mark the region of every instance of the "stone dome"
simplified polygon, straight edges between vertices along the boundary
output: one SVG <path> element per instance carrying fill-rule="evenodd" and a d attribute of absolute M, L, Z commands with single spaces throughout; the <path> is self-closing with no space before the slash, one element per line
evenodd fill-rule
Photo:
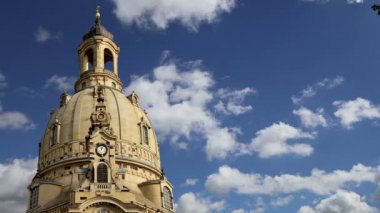
<path fill-rule="evenodd" d="M 78 48 L 80 67 L 79 76 L 74 86 L 75 91 L 73 95 L 63 93 L 60 97 L 59 107 L 52 112 L 39 146 L 39 156 L 37 173 L 29 186 L 30 194 L 30 201 L 27 213 L 54 213 L 59 212 L 78 213 L 123 212 L 156 213 L 174 213 L 173 194 L 173 187 L 166 177 L 161 167 L 158 141 L 150 121 L 145 110 L 139 107 L 139 96 L 134 92 L 127 96 L 122 92 L 123 85 L 118 76 L 118 55 L 120 49 L 113 40 L 113 36 L 100 25 L 100 14 L 97 8 L 95 27 L 92 28 Z"/>
<path fill-rule="evenodd" d="M 96 87 L 88 87 L 79 91 L 71 97 L 66 94 L 62 94 L 60 107 L 52 112 L 43 137 L 41 143 L 41 147 L 40 154 L 43 159 L 50 159 L 44 162 L 44 167 L 52 164 L 63 156 L 70 153 L 74 155 L 85 151 L 81 144 L 84 144 L 87 136 L 92 125 L 91 119 L 91 115 L 95 110 L 97 103 Z M 119 90 L 109 87 L 104 87 L 104 103 L 106 112 L 110 114 L 110 126 L 112 134 L 117 137 L 116 154 L 122 157 L 127 153 L 126 147 L 136 146 L 142 148 L 143 154 L 138 156 L 140 159 L 133 158 L 151 167 L 160 172 L 160 167 L 158 145 L 154 131 L 145 111 L 138 106 L 138 97 L 136 93 L 133 93 L 127 97 Z M 58 153 L 51 147 L 56 144 L 65 144 L 71 146 L 66 150 L 61 150 Z M 142 131 L 144 127 L 148 128 L 148 141 L 144 142 Z M 59 134 L 55 135 L 57 141 L 53 143 L 54 127 L 59 125 Z"/>

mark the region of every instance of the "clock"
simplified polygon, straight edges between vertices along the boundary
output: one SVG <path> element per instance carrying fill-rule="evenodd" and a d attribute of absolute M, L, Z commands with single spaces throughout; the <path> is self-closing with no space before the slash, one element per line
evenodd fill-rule
<path fill-rule="evenodd" d="M 103 156 L 107 153 L 107 149 L 106 145 L 102 144 L 101 144 L 97 146 L 96 151 L 98 155 Z"/>

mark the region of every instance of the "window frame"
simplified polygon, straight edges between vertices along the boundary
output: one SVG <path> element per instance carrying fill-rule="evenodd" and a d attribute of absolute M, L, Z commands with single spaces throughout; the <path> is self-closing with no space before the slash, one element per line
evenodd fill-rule
<path fill-rule="evenodd" d="M 50 131 L 48 135 L 49 145 L 51 147 L 56 145 L 60 143 L 60 138 L 61 124 L 58 119 L 59 118 L 56 118 L 53 124 L 50 126 L 49 131 Z"/>
<path fill-rule="evenodd" d="M 108 165 L 105 163 L 101 163 L 97 165 L 96 170 L 97 174 L 97 178 L 96 179 L 97 183 L 107 183 L 109 182 L 108 171 Z"/>
<path fill-rule="evenodd" d="M 149 136 L 151 127 L 150 127 L 144 119 L 144 117 L 141 117 L 141 122 L 137 124 L 140 126 L 140 135 L 141 141 L 139 142 L 143 145 L 150 146 L 150 139 L 151 137 Z"/>
<path fill-rule="evenodd" d="M 163 189 L 162 194 L 163 194 L 162 198 L 163 196 L 163 207 L 167 209 L 173 209 L 173 197 L 170 189 L 168 188 L 170 187 L 164 186 Z"/>
<path fill-rule="evenodd" d="M 36 187 L 31 188 L 30 193 L 30 201 L 29 206 L 30 204 L 30 209 L 34 209 L 34 208 L 38 207 L 39 199 L 39 186 L 34 186 Z"/>

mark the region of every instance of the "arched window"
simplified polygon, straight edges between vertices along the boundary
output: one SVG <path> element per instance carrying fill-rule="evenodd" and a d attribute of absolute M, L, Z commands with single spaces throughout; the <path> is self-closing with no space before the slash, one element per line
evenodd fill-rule
<path fill-rule="evenodd" d="M 97 182 L 100 183 L 108 183 L 108 166 L 106 164 L 102 163 L 97 166 Z"/>
<path fill-rule="evenodd" d="M 30 209 L 36 208 L 38 205 L 39 189 L 39 187 L 35 187 L 31 189 L 30 204 Z"/>
<path fill-rule="evenodd" d="M 83 71 L 93 70 L 94 64 L 94 53 L 92 49 L 88 49 L 85 54 L 82 62 L 83 64 Z"/>
<path fill-rule="evenodd" d="M 53 146 L 57 143 L 57 129 L 58 131 L 57 125 L 55 125 L 51 128 L 50 141 L 50 145 Z"/>
<path fill-rule="evenodd" d="M 163 204 L 164 208 L 169 209 L 173 209 L 173 202 L 171 192 L 169 188 L 165 186 L 163 189 Z"/>
<path fill-rule="evenodd" d="M 106 49 L 108 48 L 104 49 L 104 68 L 113 72 L 113 56 L 112 52 L 108 49 Z"/>
<path fill-rule="evenodd" d="M 148 131 L 148 127 L 144 125 L 142 127 L 142 140 L 144 144 L 149 145 L 149 140 Z"/>

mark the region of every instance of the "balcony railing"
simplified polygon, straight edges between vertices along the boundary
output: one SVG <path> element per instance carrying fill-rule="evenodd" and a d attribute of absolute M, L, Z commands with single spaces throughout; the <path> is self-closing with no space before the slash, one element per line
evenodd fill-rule
<path fill-rule="evenodd" d="M 95 190 L 100 191 L 111 190 L 111 183 L 94 183 L 95 189 Z"/>

